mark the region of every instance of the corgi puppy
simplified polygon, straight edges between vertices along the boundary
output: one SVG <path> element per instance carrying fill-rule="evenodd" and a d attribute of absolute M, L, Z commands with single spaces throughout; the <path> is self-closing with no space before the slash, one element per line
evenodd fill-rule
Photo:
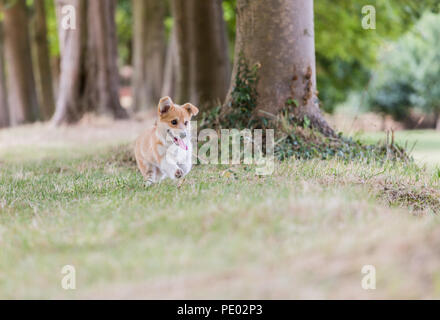
<path fill-rule="evenodd" d="M 137 165 L 143 176 L 146 181 L 147 186 L 158 182 L 167 177 L 173 179 L 180 179 L 189 173 L 192 167 L 192 158 L 191 129 L 190 122 L 192 117 L 197 115 L 199 111 L 194 105 L 187 103 L 181 106 L 173 103 L 170 97 L 165 97 L 159 100 L 158 109 L 158 119 L 153 127 L 147 130 L 136 140 L 135 155 Z"/>

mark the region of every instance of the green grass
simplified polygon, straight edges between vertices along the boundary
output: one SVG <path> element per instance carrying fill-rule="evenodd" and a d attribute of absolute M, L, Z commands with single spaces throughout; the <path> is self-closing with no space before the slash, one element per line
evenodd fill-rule
<path fill-rule="evenodd" d="M 67 140 L 65 145 L 45 147 L 38 152 L 38 143 L 0 150 L 0 254 L 0 298 L 331 298 L 440 298 L 440 261 L 437 254 L 440 243 L 440 178 L 436 171 L 411 165 L 387 163 L 383 165 L 332 161 L 289 161 L 278 163 L 273 176 L 257 177 L 252 167 L 197 166 L 182 183 L 167 181 L 147 189 L 124 147 L 97 146 L 93 143 L 71 145 Z M 377 268 L 377 290 L 367 292 L 361 288 L 361 267 L 368 264 Z M 61 288 L 61 270 L 64 265 L 75 265 L 77 276 L 77 290 L 66 291 Z M 4 130 L 3 139 L 9 135 Z"/>
<path fill-rule="evenodd" d="M 412 150 L 412 154 L 415 160 L 420 164 L 425 164 L 431 167 L 440 167 L 440 131 L 428 130 L 413 130 L 409 131 L 399 131 L 395 132 L 395 141 L 401 145 L 407 145 L 408 149 Z M 378 141 L 386 141 L 387 134 L 383 132 L 369 132 L 360 134 L 361 139 L 369 143 L 375 143 Z"/>

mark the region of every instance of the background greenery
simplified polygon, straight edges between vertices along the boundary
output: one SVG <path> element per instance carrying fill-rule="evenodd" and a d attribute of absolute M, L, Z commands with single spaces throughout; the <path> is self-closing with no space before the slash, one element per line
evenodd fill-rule
<path fill-rule="evenodd" d="M 439 0 L 412 1 L 364 0 L 355 1 L 345 0 L 336 1 L 328 0 L 315 1 L 315 26 L 318 86 L 323 109 L 332 113 L 338 104 L 345 101 L 351 92 L 363 92 L 367 90 L 371 98 L 364 102 L 374 111 L 391 115 L 401 121 L 411 108 L 419 108 L 428 114 L 439 109 L 439 89 L 433 86 L 440 68 L 438 53 L 438 38 L 440 19 L 438 15 L 423 13 L 428 12 L 438 13 Z M 119 0 L 116 17 L 118 33 L 120 65 L 131 65 L 132 49 L 132 17 L 130 0 Z M 235 0 L 223 0 L 224 15 L 227 25 L 231 62 L 233 58 L 235 33 Z M 46 0 L 48 11 L 49 42 L 52 55 L 59 55 L 56 32 L 56 22 L 53 1 Z M 376 30 L 364 30 L 360 22 L 363 17 L 361 10 L 364 5 L 373 5 L 376 9 Z M 173 25 L 170 6 L 168 6 L 168 16 L 164 22 L 168 35 Z M 424 57 L 421 65 L 418 61 L 420 54 Z"/>

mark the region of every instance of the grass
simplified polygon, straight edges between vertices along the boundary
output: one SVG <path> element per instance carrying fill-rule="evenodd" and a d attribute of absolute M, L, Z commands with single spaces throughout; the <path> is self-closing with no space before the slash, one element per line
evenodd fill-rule
<path fill-rule="evenodd" d="M 122 126 L 116 133 L 110 124 L 106 130 L 119 137 L 118 141 L 102 138 L 108 136 L 90 128 L 87 138 L 80 139 L 78 128 L 47 130 L 47 135 L 27 143 L 24 138 L 42 130 L 38 127 L 0 131 L 0 298 L 335 298 L 440 298 L 440 260 L 437 253 L 440 243 L 440 178 L 436 171 L 411 165 L 308 160 L 279 162 L 273 175 L 258 178 L 250 166 L 197 166 L 182 183 L 168 181 L 146 190 L 140 175 L 130 159 L 129 149 L 121 145 L 123 140 L 131 141 L 132 137 Z M 77 277 L 76 290 L 66 291 L 61 288 L 61 270 L 64 265 L 75 265 Z M 377 289 L 368 291 L 361 289 L 363 265 L 375 265 L 377 274 Z"/>
<path fill-rule="evenodd" d="M 426 165 L 431 168 L 440 167 L 440 131 L 428 130 L 413 130 L 409 131 L 399 131 L 395 133 L 395 140 L 401 145 L 407 145 L 409 149 L 413 149 L 412 154 L 414 158 L 419 164 Z M 360 134 L 361 139 L 369 143 L 373 143 L 386 140 L 386 133 L 382 132 L 369 132 Z"/>

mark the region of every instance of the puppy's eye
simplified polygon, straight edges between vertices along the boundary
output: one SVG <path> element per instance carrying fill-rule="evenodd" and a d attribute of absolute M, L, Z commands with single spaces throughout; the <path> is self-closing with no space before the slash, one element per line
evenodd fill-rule
<path fill-rule="evenodd" d="M 175 126 L 176 124 L 177 126 L 178 122 L 177 120 L 173 120 L 172 119 L 171 124 Z"/>
<path fill-rule="evenodd" d="M 185 121 L 184 125 L 185 124 L 186 127 L 188 125 L 188 121 Z"/>

